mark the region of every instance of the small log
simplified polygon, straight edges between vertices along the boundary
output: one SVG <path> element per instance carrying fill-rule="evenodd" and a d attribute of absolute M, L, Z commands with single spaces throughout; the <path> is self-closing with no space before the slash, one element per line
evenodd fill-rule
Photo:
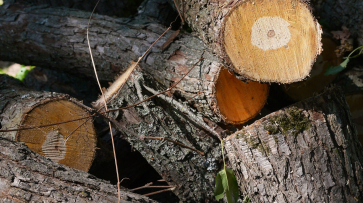
<path fill-rule="evenodd" d="M 224 60 L 227 67 L 237 73 L 249 79 L 257 81 L 268 82 L 288 83 L 300 81 L 306 77 L 309 73 L 317 55 L 321 52 L 321 30 L 320 26 L 312 15 L 308 5 L 298 0 L 269 0 L 229 1 L 215 1 L 209 0 L 201 2 L 197 0 L 179 1 L 178 5 L 179 9 L 184 15 L 186 21 L 202 40 L 212 48 L 216 54 Z"/>
<path fill-rule="evenodd" d="M 28 147 L 23 144 L 0 138 L 0 181 L 1 185 L 0 198 L 0 202 L 68 202 L 113 203 L 118 202 L 118 192 L 116 186 L 95 177 L 83 171 L 77 170 L 54 162 L 38 154 L 31 151 Z M 120 197 L 122 203 L 131 202 L 156 202 L 146 197 L 132 193 L 121 187 Z"/>
<path fill-rule="evenodd" d="M 257 121 L 251 125 L 225 139 L 225 146 L 230 163 L 237 177 L 241 193 L 251 198 L 253 202 L 360 202 L 363 197 L 363 152 L 362 145 L 358 142 L 356 130 L 352 122 L 348 106 L 340 89 L 332 88 L 327 90 L 322 94 L 273 113 Z"/>
<path fill-rule="evenodd" d="M 0 101 L 1 117 L 0 122 L 3 130 L 18 128 L 27 128 L 23 130 L 7 132 L 0 132 L 1 137 L 25 143 L 31 150 L 44 156 L 55 162 L 63 164 L 84 171 L 88 171 L 94 159 L 97 138 L 93 124 L 92 119 L 88 121 L 83 125 L 84 120 L 45 127 L 43 128 L 36 128 L 39 126 L 61 122 L 75 119 L 90 115 L 87 110 L 77 101 L 66 95 L 48 92 L 41 92 L 28 90 L 20 86 L 8 84 L 8 80 L 16 80 L 4 75 L 0 75 L 0 86 L 3 87 L 0 91 L 1 98 Z"/>

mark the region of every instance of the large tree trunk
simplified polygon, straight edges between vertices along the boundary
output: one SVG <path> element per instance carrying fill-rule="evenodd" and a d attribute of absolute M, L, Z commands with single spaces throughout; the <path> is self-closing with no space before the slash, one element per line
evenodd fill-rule
<path fill-rule="evenodd" d="M 200 40 L 187 34 L 183 34 L 163 52 L 159 49 L 168 38 L 164 37 L 158 42 L 140 65 L 144 69 L 167 87 L 179 80 L 187 72 L 189 68 L 201 58 L 205 58 L 174 90 L 185 99 L 195 98 L 191 103 L 205 117 L 215 122 L 224 121 L 237 124 L 242 123 L 256 116 L 266 102 L 268 91 L 268 85 L 251 82 L 247 84 L 237 80 L 226 72 L 220 74 L 223 67 Z M 89 13 L 61 8 L 34 7 L 18 4 L 0 6 L 0 17 L 1 27 L 0 35 L 3 39 L 0 44 L 3 48 L 0 57 L 3 60 L 15 61 L 20 63 L 60 69 L 78 74 L 94 77 L 93 69 L 91 67 L 85 34 Z M 124 71 L 130 61 L 138 59 L 160 35 L 166 28 L 149 20 L 138 19 L 134 20 L 128 19 L 119 19 L 97 15 L 92 19 L 90 30 L 90 39 L 99 77 L 103 80 L 111 81 L 120 71 Z M 244 106 L 236 112 L 232 106 Z M 233 103 L 224 101 L 225 98 L 233 98 Z M 21 56 L 17 52 L 23 52 Z"/>
<path fill-rule="evenodd" d="M 24 144 L 13 142 L 0 137 L 0 182 L 1 186 L 0 197 L 0 202 L 78 202 L 113 203 L 118 202 L 118 194 L 116 186 L 99 179 L 85 172 L 70 168 L 66 166 L 56 163 L 37 154 L 29 150 Z M 155 202 L 149 198 L 129 192 L 122 188 L 121 191 L 121 202 Z"/>
<path fill-rule="evenodd" d="M 10 77 L 6 75 L 0 75 L 0 112 L 1 116 L 0 118 L 1 130 L 6 130 L 20 128 L 26 128 L 20 131 L 0 132 L 0 136 L 14 141 L 24 142 L 32 150 L 56 162 L 84 171 L 88 171 L 91 166 L 95 156 L 97 138 L 92 119 L 82 124 L 85 120 L 79 120 L 75 122 L 66 123 L 39 128 L 36 127 L 75 119 L 83 117 L 90 116 L 88 109 L 79 102 L 66 95 L 57 93 L 32 91 L 15 84 L 16 79 Z"/>
<path fill-rule="evenodd" d="M 306 77 L 309 73 L 317 55 L 321 52 L 321 28 L 310 12 L 308 5 L 298 0 L 265 0 L 243 1 L 220 1 L 208 0 L 204 1 L 194 0 L 189 1 L 178 1 L 178 8 L 184 15 L 186 21 L 204 42 L 210 46 L 218 56 L 222 58 L 228 68 L 247 78 L 258 81 L 269 82 L 289 83 L 301 80 Z"/>
<path fill-rule="evenodd" d="M 251 198 L 253 202 L 356 202 L 360 202 L 363 197 L 363 149 L 357 138 L 357 133 L 352 121 L 348 106 L 341 91 L 336 88 L 331 88 L 324 93 L 269 115 L 227 138 L 225 147 L 232 167 L 237 177 L 241 192 Z"/>

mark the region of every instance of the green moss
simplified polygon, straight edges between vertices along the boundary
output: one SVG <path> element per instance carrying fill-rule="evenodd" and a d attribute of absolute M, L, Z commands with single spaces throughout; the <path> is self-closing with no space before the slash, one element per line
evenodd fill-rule
<path fill-rule="evenodd" d="M 278 143 L 278 137 L 274 135 L 273 136 L 273 137 L 276 143 Z"/>
<path fill-rule="evenodd" d="M 244 130 L 240 131 L 238 134 L 237 132 L 236 139 L 240 139 L 245 137 L 245 131 Z"/>
<path fill-rule="evenodd" d="M 264 129 L 268 131 L 268 133 L 273 135 L 278 133 L 280 132 L 285 135 L 289 133 L 291 133 L 295 136 L 296 136 L 300 133 L 310 128 L 311 124 L 308 118 L 304 116 L 300 110 L 296 107 L 291 107 L 290 109 L 286 110 L 286 114 L 282 114 L 272 117 L 269 121 L 270 125 L 264 126 Z"/>

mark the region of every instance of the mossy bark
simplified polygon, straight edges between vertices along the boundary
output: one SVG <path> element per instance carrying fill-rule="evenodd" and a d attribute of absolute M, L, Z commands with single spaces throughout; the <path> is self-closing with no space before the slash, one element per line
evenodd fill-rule
<path fill-rule="evenodd" d="M 269 115 L 244 128 L 243 130 L 227 137 L 225 146 L 229 160 L 238 180 L 241 192 L 244 196 L 248 196 L 254 202 L 361 202 L 363 197 L 363 174 L 362 170 L 363 164 L 363 149 L 357 138 L 357 132 L 352 122 L 348 106 L 340 89 L 332 88 L 321 94 Z"/>

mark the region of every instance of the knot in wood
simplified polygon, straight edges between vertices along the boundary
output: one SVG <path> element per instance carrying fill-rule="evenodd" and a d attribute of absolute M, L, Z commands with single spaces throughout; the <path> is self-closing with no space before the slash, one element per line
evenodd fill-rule
<path fill-rule="evenodd" d="M 267 34 L 268 38 L 269 36 L 270 38 L 275 36 L 275 31 L 273 30 L 269 30 Z"/>

